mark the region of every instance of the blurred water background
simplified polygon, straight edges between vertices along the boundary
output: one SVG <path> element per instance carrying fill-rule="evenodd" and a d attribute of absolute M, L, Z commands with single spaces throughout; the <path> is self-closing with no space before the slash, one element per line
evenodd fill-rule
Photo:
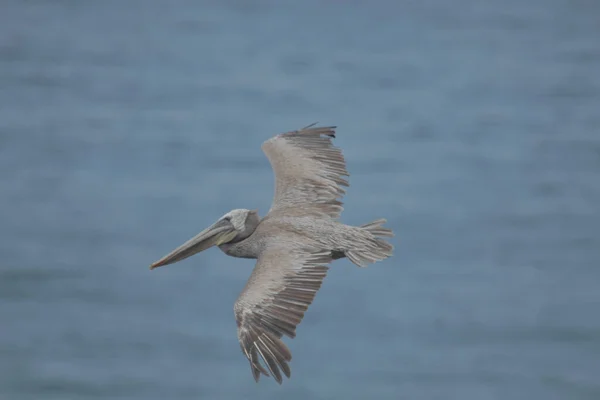
<path fill-rule="evenodd" d="M 600 393 L 600 2 L 579 0 L 337 1 L 81 1 L 3 0 L 0 15 L 0 399 L 462 399 L 599 399 Z M 281 386 L 266 378 L 256 385 L 238 345 L 232 307 L 255 263 L 231 258 L 214 249 L 173 266 L 149 272 L 148 265 L 233 208 L 259 208 L 263 216 L 271 205 L 273 174 L 259 146 L 270 136 L 315 122 L 339 125 L 336 144 L 343 148 L 352 177 L 342 221 L 356 225 L 384 216 L 395 231 L 396 257 L 359 271 L 346 260 L 336 262 L 289 348 L 293 351 L 292 378 Z"/>

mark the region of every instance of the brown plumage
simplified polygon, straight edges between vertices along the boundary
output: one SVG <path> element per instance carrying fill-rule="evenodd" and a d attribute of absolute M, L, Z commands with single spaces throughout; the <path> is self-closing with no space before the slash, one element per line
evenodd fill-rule
<path fill-rule="evenodd" d="M 320 128 L 308 128 L 279 135 L 265 142 L 262 146 L 263 150 L 270 162 L 275 175 L 275 193 L 272 206 L 269 212 L 298 206 L 304 209 L 312 208 L 316 211 L 327 213 L 331 218 L 338 218 L 342 210 L 342 203 L 339 199 L 346 193 L 343 187 L 348 187 L 349 183 L 344 177 L 349 175 L 345 165 L 345 160 L 340 149 L 333 146 L 330 138 L 335 137 L 335 127 L 324 127 Z"/>
<path fill-rule="evenodd" d="M 394 236 L 390 229 L 383 227 L 385 219 L 379 219 L 359 227 L 342 224 L 338 219 L 343 209 L 341 198 L 349 185 L 347 180 L 348 174 L 342 152 L 332 144 L 331 139 L 335 137 L 335 127 L 310 127 L 278 135 L 266 141 L 262 147 L 275 173 L 275 192 L 271 208 L 265 218 L 260 219 L 256 210 L 234 210 L 224 215 L 214 224 L 151 266 L 153 268 L 179 261 L 216 244 L 226 254 L 237 257 L 257 259 L 256 265 L 234 307 L 241 350 L 249 361 L 253 377 L 257 382 L 261 375 L 271 376 L 280 384 L 284 375 L 290 377 L 291 352 L 282 340 L 282 336 L 295 337 L 297 327 L 322 284 L 331 261 L 345 257 L 360 267 L 392 256 L 393 246 L 382 238 Z"/>

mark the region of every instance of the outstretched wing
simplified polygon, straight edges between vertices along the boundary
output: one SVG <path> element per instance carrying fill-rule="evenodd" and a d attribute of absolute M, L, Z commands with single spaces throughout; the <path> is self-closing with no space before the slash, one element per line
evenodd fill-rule
<path fill-rule="evenodd" d="M 278 383 L 282 382 L 282 371 L 289 379 L 290 371 L 291 352 L 281 339 L 283 334 L 293 339 L 296 333 L 296 328 L 321 285 L 328 269 L 327 265 L 331 260 L 329 252 L 301 248 L 289 241 L 288 244 L 270 246 L 262 252 L 246 285 L 235 304 L 234 311 L 238 329 L 238 337 L 242 351 L 249 360 L 254 379 L 258 382 L 261 373 L 267 376 L 271 375 Z M 259 356 L 265 364 L 266 368 L 261 363 Z"/>
<path fill-rule="evenodd" d="M 290 207 L 305 208 L 312 212 L 325 213 L 336 220 L 343 209 L 341 199 L 345 193 L 344 187 L 348 187 L 349 183 L 344 177 L 349 175 L 346 169 L 345 159 L 340 149 L 332 145 L 331 138 L 335 138 L 335 127 L 307 127 L 300 130 L 280 134 L 264 142 L 262 148 L 270 162 L 275 175 L 275 193 L 270 212 Z"/>

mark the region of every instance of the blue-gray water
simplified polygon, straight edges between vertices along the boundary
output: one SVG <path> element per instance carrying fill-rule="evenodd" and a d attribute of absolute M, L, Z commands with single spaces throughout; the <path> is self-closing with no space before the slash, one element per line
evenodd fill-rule
<path fill-rule="evenodd" d="M 600 2 L 582 0 L 345 2 L 59 1 L 6 0 L 0 8 L 0 399 L 340 399 L 599 399 L 600 392 Z M 293 352 L 292 379 L 280 387 L 268 378 L 256 385 L 238 345 L 232 307 L 253 266 L 253 261 L 229 258 L 214 249 L 181 263 L 149 272 L 148 265 L 232 208 L 259 208 L 263 216 L 272 198 L 272 171 L 259 146 L 271 135 L 315 122 L 339 125 L 337 144 L 343 148 L 351 175 L 343 222 L 359 224 L 384 216 L 395 231 L 396 257 L 361 270 L 344 260 L 336 262 L 290 346 Z"/>

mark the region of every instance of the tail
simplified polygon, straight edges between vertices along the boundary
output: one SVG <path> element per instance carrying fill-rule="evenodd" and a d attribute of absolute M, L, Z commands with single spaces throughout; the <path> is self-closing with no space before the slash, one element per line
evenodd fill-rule
<path fill-rule="evenodd" d="M 390 243 L 382 239 L 384 237 L 394 237 L 393 230 L 382 226 L 387 221 L 384 219 L 379 219 L 363 225 L 357 228 L 360 232 L 360 238 L 356 244 L 356 248 L 346 251 L 345 254 L 353 263 L 360 267 L 364 267 L 371 263 L 383 260 L 391 256 L 394 248 Z"/>

